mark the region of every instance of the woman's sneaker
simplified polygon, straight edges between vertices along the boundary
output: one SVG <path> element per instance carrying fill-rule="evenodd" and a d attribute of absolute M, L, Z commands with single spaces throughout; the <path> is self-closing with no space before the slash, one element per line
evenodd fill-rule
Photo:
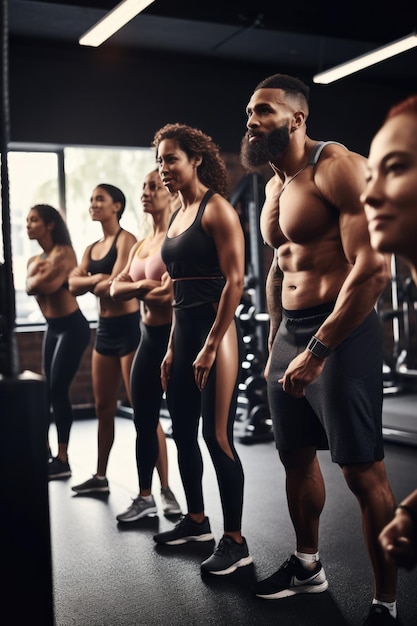
<path fill-rule="evenodd" d="M 209 541 L 213 539 L 214 537 L 211 531 L 208 516 L 200 523 L 195 522 L 186 515 L 176 525 L 173 530 L 160 533 L 154 536 L 154 540 L 159 544 L 170 545 L 178 545 L 193 541 L 200 542 Z"/>
<path fill-rule="evenodd" d="M 320 561 L 317 561 L 316 566 L 313 570 L 308 570 L 302 566 L 298 558 L 293 554 L 273 575 L 266 579 L 255 584 L 253 591 L 256 596 L 265 599 L 276 599 L 288 597 L 300 593 L 317 593 L 324 592 L 328 587 L 328 583 L 324 569 Z"/>
<path fill-rule="evenodd" d="M 140 495 L 135 499 L 133 500 L 131 506 L 124 512 L 116 516 L 117 521 L 125 523 L 129 522 L 133 522 L 150 515 L 157 515 L 157 508 L 153 496 L 150 496 L 149 499 Z"/>
<path fill-rule="evenodd" d="M 181 514 L 181 509 L 173 493 L 169 487 L 161 488 L 161 498 L 163 507 L 163 511 L 165 515 L 172 515 Z"/>
<path fill-rule="evenodd" d="M 92 478 L 76 486 L 72 486 L 72 490 L 77 493 L 110 493 L 109 486 L 107 478 L 99 478 L 95 475 L 93 475 Z"/>
<path fill-rule="evenodd" d="M 67 478 L 71 477 L 71 470 L 68 462 L 62 461 L 57 457 L 51 459 L 48 463 L 47 467 L 48 477 L 50 479 L 58 479 Z"/>
<path fill-rule="evenodd" d="M 203 573 L 208 573 L 216 575 L 225 575 L 233 573 L 238 568 L 251 564 L 253 560 L 249 553 L 247 544 L 244 538 L 242 544 L 235 542 L 231 537 L 226 535 L 220 541 L 212 556 L 210 557 L 201 564 L 201 569 Z"/>

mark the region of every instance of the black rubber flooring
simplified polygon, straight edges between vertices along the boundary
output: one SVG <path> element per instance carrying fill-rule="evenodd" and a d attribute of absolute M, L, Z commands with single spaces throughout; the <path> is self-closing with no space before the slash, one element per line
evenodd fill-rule
<path fill-rule="evenodd" d="M 56 626 L 207 626 L 218 625 L 360 626 L 372 597 L 372 577 L 362 538 L 357 503 L 345 485 L 340 469 L 331 463 L 328 452 L 319 453 L 327 488 L 327 501 L 321 523 L 321 556 L 329 581 L 329 591 L 315 595 L 301 595 L 282 600 L 267 601 L 254 598 L 249 590 L 253 582 L 272 573 L 294 550 L 293 533 L 286 506 L 284 475 L 273 443 L 236 444 L 246 473 L 243 528 L 255 564 L 226 577 L 201 578 L 199 564 L 212 552 L 213 544 L 192 544 L 162 549 L 154 546 L 153 533 L 172 528 L 173 522 L 161 514 L 124 526 L 117 525 L 115 516 L 126 508 L 138 491 L 134 455 L 135 435 L 133 421 L 119 416 L 116 420 L 116 436 L 108 471 L 111 493 L 107 498 L 75 495 L 70 487 L 88 478 L 95 470 L 96 446 L 96 421 L 92 419 L 75 421 L 71 437 L 70 459 L 73 475 L 70 480 L 49 482 L 49 498 L 53 571 L 54 607 Z M 395 495 L 399 500 L 417 486 L 417 448 L 388 441 L 386 448 L 386 464 Z M 398 604 L 404 626 L 417 626 L 417 567 L 412 573 L 401 571 L 399 579 Z M 205 464 L 204 484 L 207 514 L 217 541 L 221 537 L 222 521 L 219 498 L 213 468 L 201 440 Z M 181 505 L 185 503 L 176 461 L 175 443 L 169 438 L 170 483 Z M 154 494 L 159 506 L 159 480 L 155 473 Z"/>

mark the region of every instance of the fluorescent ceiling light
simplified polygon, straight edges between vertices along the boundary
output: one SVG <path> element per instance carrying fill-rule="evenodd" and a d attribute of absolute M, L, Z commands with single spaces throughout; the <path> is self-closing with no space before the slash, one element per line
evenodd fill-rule
<path fill-rule="evenodd" d="M 80 37 L 79 42 L 80 45 L 97 47 L 110 37 L 138 14 L 151 4 L 155 0 L 122 0 L 114 9 L 109 12 L 82 36 Z"/>
<path fill-rule="evenodd" d="M 405 51 L 417 46 L 417 33 L 413 34 L 360 56 L 348 62 L 339 65 L 335 67 L 317 74 L 313 78 L 313 83 L 328 84 L 353 73 L 380 62 Z"/>

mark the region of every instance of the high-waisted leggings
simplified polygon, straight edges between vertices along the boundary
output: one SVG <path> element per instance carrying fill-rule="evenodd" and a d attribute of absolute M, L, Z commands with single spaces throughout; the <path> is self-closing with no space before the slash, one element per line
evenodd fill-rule
<path fill-rule="evenodd" d="M 56 424 L 58 439 L 58 443 L 68 444 L 70 432 L 73 420 L 73 413 L 69 393 L 70 386 L 77 371 L 83 354 L 89 343 L 90 337 L 89 323 L 80 310 L 76 310 L 75 312 L 67 316 L 59 318 L 47 318 L 47 330 L 44 335 L 42 352 L 43 360 L 43 366 L 48 388 L 49 403 L 52 408 L 52 416 Z"/>
<path fill-rule="evenodd" d="M 244 478 L 243 469 L 233 442 L 233 428 L 236 412 L 238 387 L 242 354 L 242 340 L 238 323 L 234 320 L 235 335 L 233 354 L 224 355 L 218 350 L 217 357 L 209 374 L 205 388 L 200 392 L 195 382 L 192 364 L 202 347 L 213 324 L 216 314 L 212 304 L 208 304 L 186 309 L 176 309 L 173 342 L 174 357 L 167 392 L 167 404 L 172 419 L 173 435 L 178 451 L 178 461 L 189 513 L 199 513 L 205 510 L 202 488 L 203 462 L 198 440 L 199 422 L 202 416 L 202 433 L 215 469 L 219 488 L 224 520 L 224 531 L 229 532 L 241 530 Z M 219 421 L 217 405 L 221 404 L 228 401 L 227 422 L 224 426 L 225 433 L 218 433 Z M 220 445 L 216 434 L 224 435 L 227 440 L 233 459 Z M 225 399 L 225 380 L 228 375 L 234 378 L 226 387 L 233 390 L 229 397 Z"/>
<path fill-rule="evenodd" d="M 151 489 L 152 476 L 157 460 L 159 450 L 157 434 L 157 430 L 163 393 L 161 382 L 161 362 L 166 353 L 171 325 L 151 326 L 141 323 L 141 339 L 132 364 L 130 381 L 132 405 L 134 412 L 134 421 L 137 433 L 136 442 L 136 461 L 140 488 L 144 490 Z"/>

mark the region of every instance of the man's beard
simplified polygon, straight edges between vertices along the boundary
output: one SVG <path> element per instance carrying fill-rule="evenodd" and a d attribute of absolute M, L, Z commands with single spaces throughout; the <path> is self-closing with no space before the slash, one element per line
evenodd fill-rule
<path fill-rule="evenodd" d="M 248 170 L 259 167 L 268 163 L 281 156 L 287 147 L 290 139 L 288 126 L 281 126 L 266 136 L 261 134 L 255 142 L 249 142 L 248 133 L 243 138 L 241 144 L 240 158 L 243 166 Z"/>

